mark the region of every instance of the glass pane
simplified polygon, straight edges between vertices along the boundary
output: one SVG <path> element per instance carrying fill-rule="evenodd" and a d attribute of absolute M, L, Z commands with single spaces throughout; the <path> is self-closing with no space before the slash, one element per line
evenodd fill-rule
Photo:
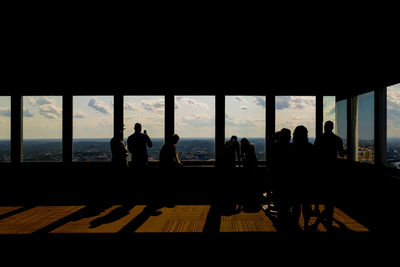
<path fill-rule="evenodd" d="M 124 124 L 126 128 L 124 134 L 125 142 L 127 145 L 127 139 L 134 131 L 134 127 L 135 123 L 141 123 L 143 132 L 145 129 L 147 133 L 153 143 L 151 148 L 147 147 L 148 159 L 150 161 L 158 161 L 160 151 L 164 143 L 164 125 L 165 103 L 164 96 L 124 96 Z M 129 152 L 128 160 L 130 161 L 131 157 Z"/>
<path fill-rule="evenodd" d="M 364 94 L 358 96 L 358 147 L 358 162 L 374 163 L 374 91 Z"/>
<path fill-rule="evenodd" d="M 22 161 L 62 161 L 62 96 L 23 96 L 23 138 Z"/>
<path fill-rule="evenodd" d="M 314 144 L 315 138 L 315 122 L 316 104 L 316 100 L 315 96 L 276 96 L 276 132 L 284 128 L 288 128 L 293 135 L 294 130 L 297 126 L 302 125 L 306 127 L 308 131 L 309 142 Z"/>
<path fill-rule="evenodd" d="M 180 139 L 177 145 L 177 151 L 181 160 L 215 160 L 215 96 L 175 96 L 175 133 L 179 135 Z"/>
<path fill-rule="evenodd" d="M 344 148 L 347 152 L 347 99 L 336 102 L 336 123 L 335 132 L 336 130 L 338 136 L 342 138 Z M 347 158 L 347 154 L 346 156 L 343 158 Z"/>
<path fill-rule="evenodd" d="M 334 96 L 324 96 L 323 99 L 323 125 L 325 125 L 325 122 L 330 121 L 331 121 L 334 123 L 334 127 L 335 127 L 333 131 L 335 133 L 337 132 L 336 127 L 336 97 Z"/>
<path fill-rule="evenodd" d="M 396 84 L 387 88 L 387 158 L 386 156 L 388 165 L 395 168 L 400 169 L 400 84 Z"/>
<path fill-rule="evenodd" d="M 246 138 L 255 146 L 257 158 L 259 160 L 265 160 L 265 141 L 266 127 L 265 123 L 266 119 L 266 114 L 265 110 L 266 101 L 265 96 L 225 96 L 225 140 L 229 140 L 232 135 L 237 136 L 239 143 L 242 138 Z"/>
<path fill-rule="evenodd" d="M 73 96 L 73 161 L 95 162 L 96 161 L 111 161 L 111 157 L 110 140 L 113 135 L 113 96 Z"/>
<path fill-rule="evenodd" d="M 11 137 L 11 97 L 9 96 L 0 96 L 0 162 L 7 162 L 11 161 L 10 139 Z"/>

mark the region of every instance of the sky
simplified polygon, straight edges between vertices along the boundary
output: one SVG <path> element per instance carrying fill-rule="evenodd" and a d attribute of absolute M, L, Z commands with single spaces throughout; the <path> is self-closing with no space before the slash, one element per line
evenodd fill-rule
<path fill-rule="evenodd" d="M 73 96 L 73 138 L 111 138 L 113 134 L 113 96 Z M 50 138 L 62 138 L 62 96 L 23 96 L 23 139 Z M 175 96 L 175 130 L 182 138 L 197 137 L 215 138 L 215 96 Z M 234 134 L 240 137 L 265 137 L 265 97 L 257 96 L 226 96 L 225 113 L 225 128 L 227 137 Z M 124 112 L 125 136 L 131 135 L 134 123 L 140 122 L 152 138 L 163 138 L 164 132 L 164 115 L 165 101 L 164 96 L 124 96 Z M 315 137 L 315 96 L 276 96 L 276 129 L 289 128 L 292 132 L 296 126 L 303 125 L 309 129 L 309 137 Z M 400 137 L 400 83 L 387 88 L 387 137 Z M 358 112 L 359 120 L 359 139 L 373 139 L 374 130 L 373 92 L 359 96 Z M 0 139 L 10 139 L 10 96 L 0 96 Z M 337 125 L 338 135 L 345 135 L 345 100 L 337 103 L 336 116 L 339 120 Z M 335 108 L 334 97 L 324 97 L 324 121 L 329 120 L 335 121 Z"/>
<path fill-rule="evenodd" d="M 182 138 L 215 138 L 215 96 L 175 96 L 175 133 L 179 135 Z"/>
<path fill-rule="evenodd" d="M 400 137 L 400 84 L 397 84 L 387 88 L 387 136 L 390 137 Z"/>
<path fill-rule="evenodd" d="M 228 138 L 235 134 L 239 138 L 245 137 L 248 138 L 265 138 L 265 134 L 266 104 L 265 96 L 225 96 L 225 138 Z"/>
<path fill-rule="evenodd" d="M 275 102 L 276 114 L 275 122 L 276 132 L 283 128 L 288 128 L 293 135 L 294 130 L 297 126 L 301 125 L 305 126 L 308 130 L 308 137 L 315 137 L 315 126 L 316 100 L 315 96 L 276 96 Z"/>

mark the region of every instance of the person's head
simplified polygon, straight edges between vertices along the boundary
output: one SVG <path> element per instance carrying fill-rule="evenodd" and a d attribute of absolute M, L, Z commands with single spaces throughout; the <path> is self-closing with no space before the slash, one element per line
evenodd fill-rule
<path fill-rule="evenodd" d="M 177 134 L 174 134 L 170 136 L 169 137 L 167 141 L 167 143 L 172 144 L 177 144 L 180 138 Z"/>
<path fill-rule="evenodd" d="M 233 137 L 232 135 L 230 141 L 233 142 L 237 142 L 237 138 L 238 140 L 237 136 L 233 135 Z"/>
<path fill-rule="evenodd" d="M 290 130 L 286 128 L 282 128 L 280 132 L 280 142 L 285 143 L 289 143 L 291 138 L 291 132 Z"/>
<path fill-rule="evenodd" d="M 140 133 L 142 129 L 142 127 L 140 123 L 135 123 L 134 128 L 135 132 L 139 132 Z"/>
<path fill-rule="evenodd" d="M 326 123 L 325 121 L 324 127 L 324 131 L 327 132 L 332 132 L 334 127 L 334 123 L 331 121 L 327 121 Z"/>
<path fill-rule="evenodd" d="M 125 128 L 123 125 L 116 133 L 115 137 L 119 139 L 119 140 L 123 140 L 123 133 L 125 129 Z"/>
<path fill-rule="evenodd" d="M 308 132 L 307 128 L 302 125 L 296 127 L 293 133 L 293 142 L 295 143 L 299 143 L 308 142 Z"/>
<path fill-rule="evenodd" d="M 240 142 L 242 147 L 249 145 L 249 142 L 247 138 L 242 138 Z"/>

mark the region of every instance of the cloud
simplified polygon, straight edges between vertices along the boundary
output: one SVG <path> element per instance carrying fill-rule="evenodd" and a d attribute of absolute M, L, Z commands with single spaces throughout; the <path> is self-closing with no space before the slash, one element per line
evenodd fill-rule
<path fill-rule="evenodd" d="M 73 117 L 76 118 L 84 118 L 88 117 L 88 114 L 81 111 L 75 111 Z"/>
<path fill-rule="evenodd" d="M 236 96 L 235 99 L 240 102 L 248 104 L 246 103 L 248 103 L 247 99 L 245 99 L 245 98 L 240 96 Z"/>
<path fill-rule="evenodd" d="M 187 105 L 198 107 L 204 108 L 208 109 L 209 108 L 207 104 L 199 102 L 191 98 L 187 97 L 177 97 L 176 99 L 179 101 L 181 101 Z"/>
<path fill-rule="evenodd" d="M 142 106 L 145 110 L 158 113 L 159 114 L 163 114 L 164 112 L 164 105 L 165 107 L 164 100 L 161 98 L 154 98 L 156 99 L 148 100 L 142 100 L 141 103 Z"/>
<path fill-rule="evenodd" d="M 276 109 L 280 110 L 283 109 L 287 108 L 291 105 L 289 103 L 290 101 L 290 97 L 288 96 L 279 96 L 281 97 L 276 97 Z"/>
<path fill-rule="evenodd" d="M 143 110 L 135 105 L 135 104 L 131 102 L 128 102 L 124 104 L 124 108 L 125 110 L 129 110 L 135 112 L 143 113 Z"/>
<path fill-rule="evenodd" d="M 240 127 L 256 127 L 257 125 L 258 124 L 254 121 L 249 119 L 242 119 L 238 120 L 233 118 L 231 115 L 227 114 L 225 114 L 225 122 L 227 126 Z"/>
<path fill-rule="evenodd" d="M 94 98 L 93 98 L 89 100 L 88 105 L 90 107 L 99 112 L 106 114 L 111 114 L 111 112 L 110 107 L 105 104 L 105 103 Z"/>
<path fill-rule="evenodd" d="M 62 114 L 62 112 L 61 108 L 56 107 L 56 105 L 54 104 L 41 104 L 39 109 L 39 113 L 45 117 L 49 119 L 55 119 L 59 118 Z"/>
<path fill-rule="evenodd" d="M 265 98 L 263 97 L 257 96 L 255 100 L 256 105 L 262 106 L 264 109 L 266 106 Z"/>
<path fill-rule="evenodd" d="M 280 96 L 276 98 L 276 109 L 280 110 L 283 109 L 289 108 L 296 109 L 305 109 L 309 107 L 314 107 L 315 105 L 315 97 L 309 96 Z"/>
<path fill-rule="evenodd" d="M 33 113 L 30 112 L 29 109 L 24 108 L 23 111 L 23 116 L 26 117 L 33 117 L 34 116 Z"/>
<path fill-rule="evenodd" d="M 239 107 L 243 110 L 247 110 L 248 108 L 248 106 L 241 106 Z"/>
<path fill-rule="evenodd" d="M 189 116 L 184 116 L 180 118 L 180 122 L 181 122 L 190 126 L 195 127 L 203 127 L 214 126 L 215 122 L 214 117 L 211 117 L 205 114 L 192 114 Z"/>
<path fill-rule="evenodd" d="M 10 108 L 4 108 L 0 107 L 0 116 L 10 117 L 11 115 Z"/>
<path fill-rule="evenodd" d="M 36 97 L 28 97 L 27 99 L 29 103 L 33 106 L 39 105 L 38 106 L 42 105 L 46 105 L 51 104 L 55 105 L 55 100 L 50 98 L 47 96 L 40 96 Z"/>

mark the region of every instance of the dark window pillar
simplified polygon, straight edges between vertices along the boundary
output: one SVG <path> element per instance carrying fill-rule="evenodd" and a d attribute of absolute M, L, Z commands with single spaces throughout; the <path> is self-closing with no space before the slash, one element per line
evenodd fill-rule
<path fill-rule="evenodd" d="M 267 95 L 266 98 L 266 130 L 266 140 L 265 138 L 266 144 L 266 157 L 267 165 L 269 160 L 274 155 L 271 155 L 271 150 L 269 144 L 271 144 L 273 136 L 276 131 L 275 126 L 275 119 L 276 115 L 275 110 L 275 96 L 273 95 Z"/>
<path fill-rule="evenodd" d="M 316 136 L 314 137 L 318 138 L 322 135 L 323 131 L 323 97 L 322 95 L 318 95 L 317 97 L 316 95 L 316 118 L 315 125 L 316 133 L 315 131 Z"/>
<path fill-rule="evenodd" d="M 216 167 L 220 167 L 221 163 L 221 159 L 223 151 L 225 139 L 225 95 L 222 93 L 218 93 L 217 95 L 216 93 L 215 104 L 215 161 Z"/>
<path fill-rule="evenodd" d="M 123 128 L 124 124 L 124 96 L 121 94 L 115 94 L 114 97 L 114 136 L 116 136 L 118 132 L 119 131 Z"/>
<path fill-rule="evenodd" d="M 170 136 L 175 133 L 174 132 L 175 108 L 175 95 L 171 92 L 167 92 L 165 95 L 165 116 L 164 121 L 165 119 L 164 132 L 165 130 L 164 136 L 165 134 L 164 139 L 168 137 L 166 136 Z"/>
<path fill-rule="evenodd" d="M 70 94 L 64 94 L 62 100 L 62 112 L 63 116 L 62 123 L 62 158 L 63 162 L 68 163 L 72 162 L 72 155 L 73 151 L 72 147 L 73 137 L 73 96 Z"/>
<path fill-rule="evenodd" d="M 384 166 L 386 163 L 387 139 L 387 88 L 381 88 L 376 90 L 375 91 L 375 99 L 374 103 L 375 107 L 375 116 L 374 139 L 375 137 L 374 144 L 375 148 L 374 149 L 375 164 L 378 166 Z"/>
<path fill-rule="evenodd" d="M 22 100 L 22 95 L 16 94 L 11 96 L 11 159 L 12 163 L 17 164 L 21 162 L 22 148 L 22 125 L 23 121 Z"/>

